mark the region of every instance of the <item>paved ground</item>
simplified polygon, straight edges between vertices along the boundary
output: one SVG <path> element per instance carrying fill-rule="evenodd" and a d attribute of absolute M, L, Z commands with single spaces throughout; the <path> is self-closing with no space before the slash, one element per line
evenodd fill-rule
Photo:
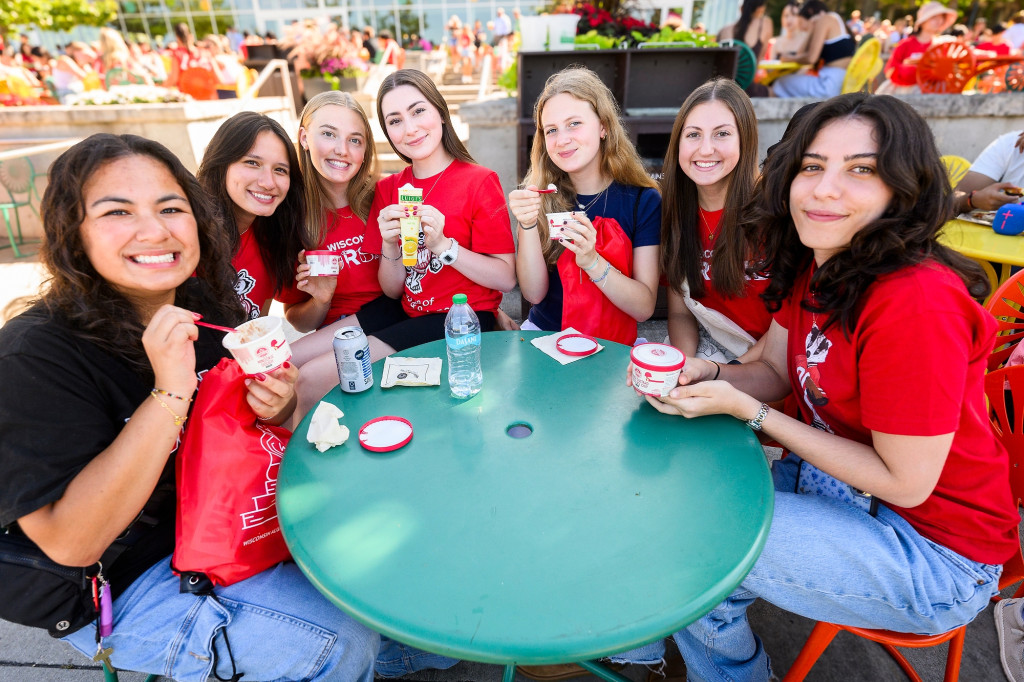
<path fill-rule="evenodd" d="M 102 678 L 98 667 L 66 645 L 49 637 L 45 632 L 0 622 L 0 682 L 99 682 Z M 842 632 L 818 662 L 808 679 L 812 682 L 873 682 L 906 679 L 879 646 Z M 751 610 L 751 620 L 772 659 L 776 672 L 781 675 L 788 669 L 813 626 L 812 621 L 784 612 L 770 605 L 758 603 Z M 964 682 L 999 682 L 1003 678 L 990 605 L 968 628 L 960 679 Z M 41 271 L 32 258 L 14 262 L 10 249 L 0 250 L 0 312 L 18 296 L 31 295 L 37 290 Z M 499 682 L 502 672 L 498 666 L 464 662 L 447 671 L 428 671 L 404 678 L 421 682 Z M 947 646 L 943 646 L 907 653 L 925 681 L 942 680 Z M 642 325 L 640 335 L 652 340 L 664 338 L 665 321 L 654 321 Z M 640 682 L 646 679 L 647 670 L 635 666 L 623 672 L 629 679 Z M 503 308 L 516 318 L 519 307 L 518 295 L 506 298 Z M 144 675 L 124 673 L 119 677 L 124 682 L 142 682 Z M 589 676 L 579 679 L 585 682 L 598 679 Z M 517 675 L 519 682 L 527 679 Z"/>

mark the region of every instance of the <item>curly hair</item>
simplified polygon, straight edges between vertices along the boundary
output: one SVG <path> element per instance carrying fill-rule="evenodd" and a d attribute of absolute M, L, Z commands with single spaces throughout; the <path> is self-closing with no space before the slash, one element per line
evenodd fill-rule
<path fill-rule="evenodd" d="M 190 278 L 176 288 L 175 305 L 195 309 L 201 305 L 209 318 L 224 324 L 237 324 L 245 318 L 234 288 L 235 272 L 232 266 L 230 245 L 212 199 L 172 152 L 158 142 L 132 135 L 95 134 L 67 150 L 56 159 L 49 171 L 49 183 L 42 197 L 41 214 L 45 237 L 39 258 L 48 272 L 48 287 L 41 299 L 50 311 L 63 317 L 77 335 L 114 355 L 122 357 L 142 376 L 152 376 L 152 369 L 141 342 L 144 326 L 135 306 L 121 292 L 100 276 L 86 254 L 80 229 L 86 214 L 84 187 L 100 168 L 111 162 L 133 156 L 149 157 L 166 167 L 183 191 L 190 205 L 197 224 L 200 254 L 195 278 Z"/>
<path fill-rule="evenodd" d="M 284 199 L 271 216 L 257 218 L 252 228 L 261 259 L 273 281 L 275 294 L 293 282 L 299 251 L 318 246 L 308 240 L 305 226 L 306 208 L 301 171 L 295 146 L 280 123 L 263 114 L 243 110 L 228 119 L 217 130 L 205 151 L 202 162 L 197 172 L 198 180 L 217 203 L 231 240 L 231 253 L 237 252 L 240 244 L 240 235 L 235 221 L 234 204 L 228 193 L 226 179 L 229 167 L 247 155 L 255 145 L 259 135 L 265 132 L 273 133 L 284 145 L 288 157 L 290 185 Z"/>
<path fill-rule="evenodd" d="M 679 158 L 680 139 L 687 119 L 697 106 L 714 101 L 723 103 L 734 115 L 739 141 L 739 161 L 730 175 L 724 210 L 720 223 L 711 263 L 711 280 L 716 290 L 731 296 L 741 296 L 745 288 L 745 261 L 751 252 L 738 225 L 739 214 L 750 197 L 757 177 L 758 135 L 757 120 L 750 99 L 732 79 L 715 78 L 698 87 L 685 100 L 674 122 L 664 162 L 662 176 L 662 267 L 671 288 L 681 292 L 684 281 L 689 285 L 691 295 L 699 298 L 705 294 L 704 278 L 701 273 L 703 249 L 698 224 L 698 196 L 696 183 L 682 171 Z"/>
<path fill-rule="evenodd" d="M 871 125 L 878 151 L 876 164 L 879 177 L 893 194 L 883 214 L 854 234 L 849 245 L 817 268 L 810 283 L 815 302 L 801 301 L 803 308 L 827 314 L 826 327 L 839 323 L 844 333 L 851 334 L 858 320 L 860 299 L 876 278 L 931 259 L 955 271 L 974 298 L 985 296 L 989 284 L 978 264 L 936 241 L 943 224 L 953 217 L 953 194 L 927 122 L 908 104 L 891 96 L 857 93 L 837 96 L 814 107 L 770 154 L 742 222 L 749 241 L 763 245 L 762 258 L 751 266 L 750 271 L 770 270 L 772 277 L 763 297 L 769 310 L 778 311 L 783 301 L 790 297 L 796 278 L 812 264 L 813 251 L 801 243 L 790 210 L 790 189 L 809 146 L 826 125 L 856 118 Z"/>
<path fill-rule="evenodd" d="M 363 127 L 365 152 L 362 164 L 356 174 L 348 183 L 347 192 L 349 204 L 356 215 L 365 222 L 368 217 L 379 172 L 377 166 L 374 141 L 367 115 L 350 93 L 339 91 L 327 91 L 314 96 L 305 106 L 300 117 L 300 126 L 307 136 L 314 134 L 309 130 L 314 113 L 325 107 L 336 106 L 351 110 L 359 116 Z M 308 145 L 300 149 L 299 154 L 301 171 L 305 181 L 304 193 L 308 212 L 307 238 L 318 246 L 323 242 L 327 229 L 326 213 L 333 207 L 329 205 L 328 194 L 326 186 L 328 182 L 314 166 Z"/>
<path fill-rule="evenodd" d="M 600 142 L 600 164 L 602 174 L 623 185 L 657 188 L 657 184 L 645 169 L 642 161 L 621 122 L 619 107 L 610 90 L 595 72 L 582 66 L 571 66 L 548 77 L 534 107 L 535 132 L 530 155 L 530 167 L 523 181 L 524 185 L 534 185 L 542 188 L 554 183 L 558 188 L 558 193 L 542 195 L 542 213 L 570 211 L 576 203 L 576 192 L 568 174 L 557 166 L 547 153 L 542 118 L 544 108 L 548 101 L 560 94 L 568 94 L 578 100 L 588 103 L 597 116 L 605 131 L 605 137 Z M 548 239 L 546 220 L 540 220 L 538 227 L 546 263 L 552 267 L 565 248 L 559 242 Z"/>
<path fill-rule="evenodd" d="M 386 94 L 398 87 L 405 85 L 415 87 L 438 112 L 442 119 L 442 145 L 449 155 L 461 161 L 475 164 L 476 162 L 463 143 L 454 132 L 450 111 L 445 100 L 430 77 L 420 71 L 413 69 L 401 69 L 385 77 L 379 88 L 377 96 L 377 109 L 378 121 L 386 133 L 388 128 L 383 111 L 383 99 Z M 407 163 L 412 163 L 411 159 L 400 152 L 388 133 L 388 141 L 394 151 Z"/>

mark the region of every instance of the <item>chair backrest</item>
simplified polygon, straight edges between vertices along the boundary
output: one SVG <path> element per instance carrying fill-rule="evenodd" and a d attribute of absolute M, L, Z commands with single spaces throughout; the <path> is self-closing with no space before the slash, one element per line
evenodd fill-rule
<path fill-rule="evenodd" d="M 946 168 L 949 180 L 952 187 L 956 187 L 969 170 L 971 163 L 963 157 L 955 155 L 943 155 L 940 158 Z"/>
<path fill-rule="evenodd" d="M 994 315 L 998 324 L 994 348 L 989 357 L 988 366 L 989 371 L 999 368 L 1004 364 L 1018 343 L 1024 336 L 1024 270 L 1020 270 L 998 287 L 986 304 L 986 309 Z"/>
<path fill-rule="evenodd" d="M 29 205 L 34 187 L 35 172 L 32 163 L 28 157 L 17 158 L 0 161 L 0 185 L 6 190 L 7 198 L 0 193 L 0 201 L 7 199 L 14 205 Z"/>
<path fill-rule="evenodd" d="M 1008 451 L 1010 460 L 1010 480 L 1012 493 L 1018 505 L 1024 500 L 1024 364 L 995 370 L 985 375 L 985 389 L 994 428 L 998 437 Z"/>
<path fill-rule="evenodd" d="M 870 90 L 869 84 L 876 77 L 883 67 L 881 56 L 881 42 L 872 37 L 863 40 L 853 56 L 848 66 L 841 90 L 842 94 L 858 92 L 866 88 Z"/>
<path fill-rule="evenodd" d="M 735 47 L 738 51 L 737 66 L 735 80 L 738 85 L 745 90 L 753 83 L 757 69 L 757 58 L 750 47 L 740 40 L 724 40 L 719 44 L 724 47 Z"/>

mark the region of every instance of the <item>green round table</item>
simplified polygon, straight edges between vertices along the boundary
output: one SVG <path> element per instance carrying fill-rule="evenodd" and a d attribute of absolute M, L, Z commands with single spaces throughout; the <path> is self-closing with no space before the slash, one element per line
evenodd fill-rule
<path fill-rule="evenodd" d="M 708 612 L 741 582 L 757 558 L 768 534 L 773 507 L 773 489 L 766 460 L 751 429 L 726 415 L 690 419 L 660 414 L 624 384 L 630 348 L 604 340 L 602 352 L 563 366 L 530 344 L 537 332 L 485 333 L 482 346 L 483 389 L 468 401 L 450 397 L 443 340 L 408 349 L 400 355 L 444 358 L 441 386 L 379 388 L 383 362 L 374 364 L 375 387 L 354 395 L 334 389 L 324 399 L 340 406 L 351 435 L 347 443 L 320 454 L 306 439 L 308 415 L 289 443 L 279 473 L 277 499 L 282 531 L 299 567 L 330 600 L 369 628 L 413 646 L 458 658 L 506 665 L 506 679 L 511 681 L 515 664 L 578 662 L 607 680 L 625 679 L 587 662 L 654 641 L 676 631 Z M 360 447 L 357 433 L 363 423 L 386 414 L 404 417 L 414 425 L 413 441 L 395 452 L 375 454 Z M 531 425 L 532 436 L 513 439 L 505 430 L 517 422 Z"/>

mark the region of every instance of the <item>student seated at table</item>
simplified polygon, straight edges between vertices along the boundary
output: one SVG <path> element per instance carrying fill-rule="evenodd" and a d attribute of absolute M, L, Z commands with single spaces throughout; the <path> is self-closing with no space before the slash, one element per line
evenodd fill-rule
<path fill-rule="evenodd" d="M 744 354 L 768 329 L 772 318 L 759 295 L 766 289 L 769 280 L 762 274 L 747 275 L 745 267 L 752 255 L 739 226 L 739 214 L 750 197 L 757 174 L 758 133 L 756 115 L 748 97 L 731 79 L 716 79 L 699 86 L 685 100 L 674 123 L 663 168 L 662 239 L 662 268 L 668 284 L 668 329 L 670 342 L 686 354 L 727 363 Z M 747 336 L 747 348 L 723 346 L 719 330 L 735 328 L 726 338 Z M 727 320 L 717 324 L 707 310 L 724 316 Z"/>
<path fill-rule="evenodd" d="M 0 527 L 29 539 L 58 564 L 85 568 L 101 559 L 113 596 L 113 633 L 102 640 L 116 668 L 165 675 L 181 682 L 203 682 L 213 673 L 230 674 L 229 658 L 250 679 L 372 680 L 380 637 L 336 608 L 289 561 L 215 592 L 219 598 L 183 593 L 169 563 L 175 540 L 175 453 L 192 398 L 203 374 L 228 354 L 221 344 L 223 334 L 195 326 L 193 312 L 219 324 L 237 325 L 246 318 L 235 292 L 229 236 L 220 225 L 215 204 L 168 148 L 133 135 L 97 134 L 71 148 L 54 161 L 41 209 L 46 237 L 40 255 L 51 281 L 40 301 L 0 329 L 0 445 Z M 297 369 L 287 365 L 249 383 L 247 401 L 257 416 L 275 425 L 284 422 L 294 409 Z M 89 658 L 97 651 L 96 626 L 88 625 L 62 638 Z M 103 556 L 118 539 L 131 545 L 112 561 Z"/>
<path fill-rule="evenodd" d="M 956 11 L 948 8 L 938 2 L 932 1 L 919 8 L 913 34 L 900 41 L 891 54 L 884 68 L 884 73 L 888 79 L 878 89 L 879 94 L 896 94 L 919 93 L 920 89 L 917 83 L 917 65 L 924 53 L 942 33 L 954 24 L 958 15 Z"/>
<path fill-rule="evenodd" d="M 837 13 L 830 11 L 822 0 L 806 0 L 798 12 L 802 26 L 808 33 L 808 39 L 803 49 L 789 60 L 811 66 L 815 72 L 807 71 L 780 77 L 772 85 L 772 94 L 778 97 L 811 97 L 820 99 L 839 94 L 847 67 L 856 49 L 856 43 L 848 32 L 842 19 Z"/>
<path fill-rule="evenodd" d="M 514 245 L 507 210 L 497 174 L 477 164 L 454 132 L 447 104 L 429 77 L 417 70 L 399 70 L 384 78 L 377 96 L 377 112 L 393 150 L 411 166 L 377 183 L 361 251 L 379 257 L 378 283 L 387 296 L 401 300 L 407 318 L 367 335 L 372 359 L 377 360 L 405 348 L 444 338 L 444 322 L 454 294 L 464 293 L 480 320 L 482 331 L 492 331 L 503 293 L 515 287 Z M 331 349 L 303 364 L 299 385 L 299 414 L 305 414 L 337 381 L 334 353 Z M 415 266 L 402 265 L 399 219 L 408 213 L 398 202 L 398 189 L 408 183 L 423 191 L 423 204 L 414 212 L 421 217 L 421 234 Z"/>
<path fill-rule="evenodd" d="M 678 385 L 665 399 L 647 399 L 660 412 L 688 417 L 722 413 L 747 422 L 784 446 L 791 454 L 774 464 L 775 500 L 772 527 L 761 555 L 738 589 L 708 614 L 674 635 L 692 680 L 769 680 L 772 672 L 766 652 L 747 621 L 746 610 L 758 597 L 807 618 L 847 625 L 919 633 L 942 633 L 970 622 L 996 593 L 1002 563 L 1018 551 L 1018 515 L 1008 484 L 1008 458 L 986 419 L 983 377 L 996 323 L 973 299 L 987 288 L 979 267 L 936 241 L 952 204 L 946 174 L 925 121 L 910 106 L 895 98 L 858 93 L 838 97 L 816 106 L 769 158 L 756 190 L 756 201 L 742 221 L 752 240 L 764 246 L 758 268 L 771 270 L 772 278 L 763 298 L 775 315 L 759 362 L 718 367 L 701 359 L 688 359 Z M 764 405 L 792 389 L 800 396 L 800 419 L 791 418 Z"/>
<path fill-rule="evenodd" d="M 520 189 L 509 193 L 509 206 L 518 223 L 517 273 L 523 297 L 534 304 L 522 329 L 554 331 L 572 327 L 583 333 L 631 345 L 636 340 L 637 322 L 647 320 L 654 311 L 658 281 L 661 197 L 621 123 L 618 108 L 608 87 L 590 69 L 571 67 L 549 77 L 534 110 L 536 130 L 531 151 L 531 163 Z M 570 211 L 577 222 L 566 227 L 557 239 L 552 239 L 547 216 Z M 552 184 L 558 192 L 540 194 Z"/>
<path fill-rule="evenodd" d="M 1020 202 L 1020 190 L 1024 185 L 1024 130 L 1010 132 L 1000 136 L 990 143 L 976 159 L 965 176 L 960 181 L 955 188 L 956 214 L 976 210 L 996 210 L 1005 204 Z"/>
<path fill-rule="evenodd" d="M 231 117 L 218 128 L 206 149 L 197 174 L 198 180 L 216 200 L 232 246 L 232 262 L 237 272 L 236 291 L 250 319 L 268 314 L 272 299 L 280 300 L 287 309 L 308 299 L 309 294 L 294 287 L 299 251 L 313 246 L 308 242 L 304 224 L 306 213 L 302 179 L 294 146 L 284 128 L 276 121 L 263 114 L 244 111 Z"/>

